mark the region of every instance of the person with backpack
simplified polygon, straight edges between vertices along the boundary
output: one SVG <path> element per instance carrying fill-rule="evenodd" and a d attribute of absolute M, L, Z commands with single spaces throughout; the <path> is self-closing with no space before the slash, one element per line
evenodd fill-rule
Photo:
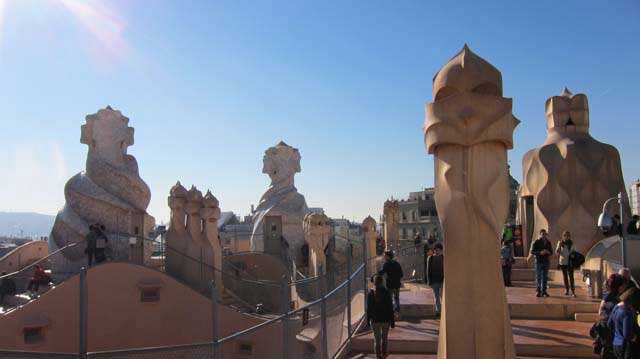
<path fill-rule="evenodd" d="M 605 284 L 606 293 L 599 306 L 599 320 L 593 326 L 590 331 L 591 337 L 595 339 L 593 344 L 595 354 L 599 354 L 601 359 L 615 359 L 615 355 L 613 351 L 613 338 L 611 333 L 607 324 L 612 310 L 620 301 L 620 295 L 625 291 L 624 280 L 619 274 L 615 274 L 610 275 Z"/>
<path fill-rule="evenodd" d="M 511 285 L 511 277 L 512 267 L 515 262 L 515 259 L 513 255 L 513 250 L 509 244 L 506 240 L 502 242 L 502 246 L 500 250 L 501 262 L 503 276 L 504 286 L 509 288 Z"/>
<path fill-rule="evenodd" d="M 442 290 L 444 279 L 444 258 L 442 254 L 443 246 L 441 243 L 437 243 L 434 247 L 434 251 L 432 255 L 429 255 L 425 264 L 425 276 L 426 282 L 432 289 L 434 294 L 436 315 L 440 317 L 441 311 L 441 306 Z"/>
<path fill-rule="evenodd" d="M 640 355 L 638 348 L 638 337 L 640 334 L 640 330 L 637 319 L 637 312 L 640 308 L 640 291 L 636 288 L 632 288 L 627 290 L 620 296 L 621 302 L 614 307 L 609 318 L 608 323 L 609 330 L 613 333 L 613 350 L 616 359 L 637 359 Z"/>
<path fill-rule="evenodd" d="M 391 292 L 385 287 L 383 277 L 380 275 L 373 276 L 374 288 L 370 290 L 367 296 L 367 321 L 372 329 L 375 341 L 374 347 L 376 358 L 388 358 L 388 335 L 389 329 L 395 327 L 395 322 L 394 309 L 392 301 Z"/>
<path fill-rule="evenodd" d="M 386 276 L 386 286 L 388 290 L 392 293 L 394 302 L 394 309 L 396 313 L 399 313 L 400 309 L 399 293 L 401 285 L 401 280 L 403 276 L 403 273 L 401 265 L 393 259 L 394 255 L 392 251 L 386 251 L 384 255 L 385 261 L 382 268 L 377 274 Z"/>
<path fill-rule="evenodd" d="M 569 295 L 569 290 L 571 290 L 571 296 L 576 297 L 575 291 L 574 278 L 574 268 L 570 260 L 570 257 L 573 251 L 573 243 L 571 239 L 571 235 L 569 231 L 563 232 L 561 241 L 558 242 L 556 248 L 556 252 L 558 255 L 558 267 L 562 270 L 563 278 L 565 289 L 565 296 Z"/>

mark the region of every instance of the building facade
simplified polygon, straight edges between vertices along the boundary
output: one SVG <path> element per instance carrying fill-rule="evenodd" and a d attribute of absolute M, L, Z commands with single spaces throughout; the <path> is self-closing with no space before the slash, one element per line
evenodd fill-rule
<path fill-rule="evenodd" d="M 409 197 L 398 201 L 400 211 L 400 215 L 398 228 L 400 240 L 413 240 L 418 234 L 422 240 L 432 237 L 442 241 L 442 233 L 435 203 L 435 192 L 434 188 L 425 188 L 424 190 L 416 192 L 410 192 Z"/>
<path fill-rule="evenodd" d="M 631 186 L 630 189 L 630 199 L 631 209 L 632 213 L 636 215 L 640 215 L 640 179 L 634 181 Z"/>

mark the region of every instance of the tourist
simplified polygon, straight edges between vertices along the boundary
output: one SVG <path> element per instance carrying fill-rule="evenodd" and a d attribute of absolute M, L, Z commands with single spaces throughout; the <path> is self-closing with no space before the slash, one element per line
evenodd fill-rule
<path fill-rule="evenodd" d="M 46 285 L 51 282 L 51 278 L 40 265 L 35 265 L 34 270 L 34 274 L 30 280 L 28 284 L 27 291 L 37 295 L 40 285 Z"/>
<path fill-rule="evenodd" d="M 550 262 L 549 258 L 553 251 L 552 245 L 547 236 L 547 231 L 544 229 L 540 229 L 540 237 L 532 243 L 530 252 L 535 258 L 536 286 L 536 297 L 548 297 L 547 288 L 549 266 Z"/>
<path fill-rule="evenodd" d="M 441 243 L 436 243 L 434 247 L 434 251 L 432 255 L 429 255 L 425 264 L 425 274 L 426 284 L 432 288 L 434 294 L 436 315 L 440 317 L 441 311 L 441 306 L 442 290 L 444 278 L 444 258 L 442 254 L 443 247 Z"/>
<path fill-rule="evenodd" d="M 599 320 L 592 328 L 590 333 L 592 337 L 596 339 L 594 343 L 594 353 L 600 354 L 602 359 L 614 359 L 615 357 L 613 350 L 613 340 L 612 333 L 609 329 L 608 322 L 612 310 L 620 301 L 620 296 L 624 291 L 624 279 L 619 275 L 614 273 L 610 275 L 605 284 L 606 293 L 599 306 Z"/>
<path fill-rule="evenodd" d="M 87 255 L 87 264 L 90 268 L 92 265 L 95 257 L 96 247 L 97 235 L 98 237 L 97 231 L 96 224 L 89 225 L 89 231 L 85 237 L 86 245 L 85 252 Z"/>
<path fill-rule="evenodd" d="M 512 267 L 515 262 L 514 256 L 513 255 L 513 251 L 507 240 L 502 242 L 502 246 L 500 250 L 501 262 L 503 278 L 504 286 L 509 288 L 511 285 L 511 277 Z"/>
<path fill-rule="evenodd" d="M 367 297 L 367 321 L 370 325 L 374 334 L 375 342 L 374 350 L 377 358 L 384 358 L 388 357 L 388 336 L 389 328 L 395 328 L 394 310 L 390 291 L 384 285 L 384 281 L 382 275 L 376 275 L 373 279 L 375 289 L 370 290 Z"/>
<path fill-rule="evenodd" d="M 624 284 L 625 290 L 633 288 L 638 288 L 638 286 L 634 279 L 631 277 L 631 273 L 629 268 L 621 268 L 618 272 L 618 274 L 622 276 L 624 280 Z"/>
<path fill-rule="evenodd" d="M 420 234 L 419 233 L 415 233 L 414 240 L 414 244 L 415 246 L 419 246 L 422 242 L 422 239 Z"/>
<path fill-rule="evenodd" d="M 562 271 L 565 290 L 565 295 L 569 295 L 569 290 L 571 290 L 571 295 L 575 298 L 574 273 L 574 267 L 570 260 L 570 257 L 573 250 L 573 243 L 571 239 L 571 235 L 569 231 L 563 232 L 561 241 L 558 242 L 556 248 L 556 252 L 558 255 L 558 263 L 559 267 Z"/>
<path fill-rule="evenodd" d="M 613 334 L 613 350 L 617 359 L 637 359 L 640 355 L 638 348 L 638 337 L 640 334 L 640 330 L 637 319 L 637 312 L 640 308 L 640 291 L 636 288 L 632 288 L 627 290 L 620 296 L 621 302 L 614 307 L 608 321 L 608 326 Z"/>
<path fill-rule="evenodd" d="M 615 214 L 612 219 L 612 225 L 610 230 L 608 234 L 611 235 L 620 235 L 622 229 L 622 225 L 621 218 L 619 214 Z"/>
<path fill-rule="evenodd" d="M 628 224 L 627 229 L 627 234 L 636 235 L 638 235 L 639 230 L 638 226 L 639 224 L 640 216 L 636 215 L 633 215 L 631 220 Z"/>
<path fill-rule="evenodd" d="M 382 268 L 377 274 L 386 276 L 386 286 L 388 290 L 392 293 L 394 301 L 394 309 L 397 314 L 400 310 L 399 293 L 401 285 L 401 280 L 403 276 L 403 273 L 401 265 L 393 259 L 394 255 L 392 251 L 386 251 L 384 254 L 385 261 Z"/>
<path fill-rule="evenodd" d="M 105 251 L 108 240 L 106 233 L 106 227 L 103 225 L 96 225 L 95 252 L 94 251 L 96 265 L 97 264 L 104 262 L 106 259 Z"/>
<path fill-rule="evenodd" d="M 4 302 L 4 297 L 7 296 L 11 296 L 16 294 L 16 286 L 15 282 L 12 277 L 4 277 L 4 276 L 8 273 L 2 271 L 2 276 L 5 278 L 2 278 L 2 279 L 0 283 L 0 307 Z"/>
<path fill-rule="evenodd" d="M 605 285 L 605 289 L 606 293 L 600 304 L 599 311 L 600 320 L 605 323 L 608 321 L 612 308 L 620 302 L 620 296 L 625 290 L 625 281 L 623 277 L 617 273 L 613 273 L 607 279 Z"/>

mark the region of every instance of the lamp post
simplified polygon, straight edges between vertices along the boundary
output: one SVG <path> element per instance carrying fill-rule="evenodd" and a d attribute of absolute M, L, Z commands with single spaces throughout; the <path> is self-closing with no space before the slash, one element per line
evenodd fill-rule
<path fill-rule="evenodd" d="M 603 228 L 611 227 L 613 223 L 611 217 L 608 213 L 607 208 L 608 205 L 611 201 L 618 200 L 619 205 L 620 209 L 619 216 L 620 214 L 620 226 L 619 230 L 621 242 L 621 254 L 622 266 L 627 269 L 626 252 L 626 240 L 624 234 L 624 200 L 624 195 L 621 191 L 616 197 L 609 198 L 604 202 L 602 212 L 598 218 L 598 227 Z"/>

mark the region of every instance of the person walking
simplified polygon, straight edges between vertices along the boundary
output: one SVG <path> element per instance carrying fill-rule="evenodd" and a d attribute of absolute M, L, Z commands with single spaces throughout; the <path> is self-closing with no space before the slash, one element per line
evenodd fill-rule
<path fill-rule="evenodd" d="M 511 277 L 512 267 L 515 262 L 515 259 L 513 255 L 513 251 L 508 241 L 504 240 L 502 243 L 502 246 L 500 250 L 501 262 L 503 276 L 504 286 L 509 288 L 511 285 Z"/>
<path fill-rule="evenodd" d="M 548 297 L 547 289 L 548 277 L 548 273 L 550 264 L 550 260 L 549 258 L 553 251 L 552 245 L 547 236 L 547 232 L 545 229 L 541 229 L 539 238 L 532 242 L 530 254 L 535 257 L 536 287 L 536 297 Z"/>
<path fill-rule="evenodd" d="M 637 359 L 640 355 L 638 348 L 638 337 L 640 334 L 640 330 L 637 319 L 637 312 L 640 308 L 640 291 L 636 288 L 632 288 L 625 291 L 620 297 L 621 302 L 614 307 L 608 321 L 608 326 L 613 335 L 613 349 L 616 359 Z"/>
<path fill-rule="evenodd" d="M 425 274 L 426 284 L 430 286 L 434 294 L 436 315 L 440 317 L 441 311 L 441 302 L 444 277 L 444 256 L 442 255 L 443 247 L 441 243 L 435 243 L 433 254 L 429 255 L 425 264 Z"/>
<path fill-rule="evenodd" d="M 394 302 L 394 311 L 399 314 L 400 308 L 399 293 L 401 285 L 401 280 L 403 276 L 402 266 L 396 261 L 394 259 L 394 255 L 392 251 L 386 251 L 384 255 L 385 261 L 382 268 L 377 274 L 386 276 L 386 286 L 388 290 L 392 293 Z"/>
<path fill-rule="evenodd" d="M 384 285 L 384 279 L 380 274 L 373 277 L 374 289 L 370 290 L 367 296 L 367 321 L 370 325 L 374 334 L 375 343 L 374 347 L 376 358 L 388 358 L 388 335 L 389 329 L 395 327 L 394 310 L 390 291 Z"/>
<path fill-rule="evenodd" d="M 562 271 L 564 284 L 565 288 L 565 295 L 569 295 L 569 290 L 571 290 L 571 294 L 574 298 L 576 296 L 575 292 L 574 279 L 574 269 L 570 259 L 571 254 L 573 250 L 573 244 L 571 239 L 571 235 L 569 231 L 564 231 L 561 241 L 558 242 L 556 248 L 556 252 L 558 255 L 558 263 L 559 267 Z"/>

